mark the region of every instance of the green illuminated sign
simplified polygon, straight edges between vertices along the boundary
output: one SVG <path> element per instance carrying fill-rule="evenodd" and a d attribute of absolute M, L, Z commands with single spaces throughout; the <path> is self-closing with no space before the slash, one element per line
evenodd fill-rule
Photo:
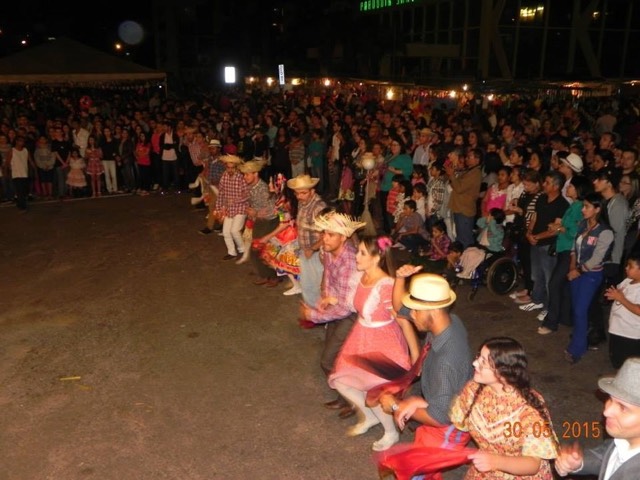
<path fill-rule="evenodd" d="M 360 11 L 364 12 L 387 8 L 416 3 L 420 0 L 361 0 L 360 3 Z"/>

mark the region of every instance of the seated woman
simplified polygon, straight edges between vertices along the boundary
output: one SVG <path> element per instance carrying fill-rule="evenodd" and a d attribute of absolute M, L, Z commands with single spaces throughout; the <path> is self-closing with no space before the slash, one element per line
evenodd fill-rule
<path fill-rule="evenodd" d="M 399 434 L 392 415 L 385 413 L 380 405 L 370 408 L 365 403 L 367 391 L 390 380 L 373 373 L 364 366 L 366 359 L 378 358 L 381 353 L 400 367 L 408 370 L 420 355 L 418 340 L 412 325 L 408 320 L 400 317 L 394 317 L 392 307 L 392 295 L 394 279 L 390 277 L 392 264 L 391 239 L 387 237 L 366 237 L 359 243 L 356 259 L 357 274 L 360 278 L 353 294 L 353 305 L 358 317 L 337 358 L 333 372 L 329 375 L 328 384 L 356 407 L 360 421 L 348 430 L 348 436 L 362 435 L 374 426 L 381 423 L 385 433 L 380 439 L 373 443 L 372 449 L 376 451 L 386 450 L 399 441 Z"/>
<path fill-rule="evenodd" d="M 570 343 L 564 353 L 566 361 L 572 364 L 576 363 L 587 352 L 588 344 L 589 308 L 604 279 L 604 263 L 611 251 L 614 239 L 614 234 L 607 224 L 600 221 L 600 217 L 604 204 L 604 200 L 602 196 L 596 193 L 590 193 L 584 197 L 582 210 L 583 218 L 577 233 L 571 253 L 569 272 L 567 276 L 570 283 L 573 321 L 573 330 Z"/>
<path fill-rule="evenodd" d="M 551 480 L 553 476 L 550 466 L 550 460 L 556 458 L 558 453 L 558 444 L 543 397 L 531 387 L 527 358 L 521 344 L 510 337 L 498 337 L 485 340 L 474 362 L 474 375 L 452 403 L 450 417 L 456 428 L 470 433 L 479 450 L 469 455 L 472 464 L 465 476 L 465 480 L 487 478 L 541 480 Z"/>

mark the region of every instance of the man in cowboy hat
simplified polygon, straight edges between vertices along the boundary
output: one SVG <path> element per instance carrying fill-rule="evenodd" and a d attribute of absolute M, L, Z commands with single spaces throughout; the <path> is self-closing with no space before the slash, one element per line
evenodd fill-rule
<path fill-rule="evenodd" d="M 324 200 L 316 193 L 315 188 L 319 180 L 308 175 L 300 175 L 287 181 L 287 186 L 293 190 L 298 202 L 298 211 L 296 221 L 300 251 L 300 285 L 303 300 L 307 305 L 316 306 L 319 300 L 323 268 L 318 253 L 321 247 L 321 233 L 311 228 L 315 218 L 326 206 Z"/>
<path fill-rule="evenodd" d="M 279 219 L 276 212 L 274 195 L 270 192 L 267 184 L 258 176 L 265 164 L 264 160 L 253 160 L 240 165 L 239 168 L 249 189 L 249 203 L 246 210 L 247 218 L 253 220 L 253 238 L 261 238 L 275 229 L 279 224 Z M 257 252 L 251 248 L 250 259 L 259 277 L 253 283 L 257 285 L 276 286 L 278 282 L 275 271 L 260 260 Z M 242 263 L 242 259 L 236 262 Z M 245 248 L 250 247 L 245 244 Z"/>
<path fill-rule="evenodd" d="M 598 480 L 636 480 L 640 478 L 640 358 L 634 357 L 626 360 L 615 377 L 603 377 L 598 382 L 599 389 L 610 395 L 603 410 L 606 431 L 613 438 L 590 450 L 583 452 L 577 443 L 570 446 L 562 446 L 555 462 L 556 471 L 563 477 L 569 474 L 588 475 L 598 475 Z"/>
<path fill-rule="evenodd" d="M 220 159 L 225 165 L 225 171 L 221 178 L 219 186 L 219 192 L 215 207 L 217 214 L 224 218 L 222 231 L 225 243 L 228 251 L 223 260 L 235 259 L 244 253 L 244 244 L 242 236 L 242 230 L 246 217 L 246 210 L 248 205 L 249 195 L 248 188 L 242 174 L 238 170 L 238 166 L 243 162 L 240 158 L 234 155 L 225 155 Z"/>
<path fill-rule="evenodd" d="M 209 210 L 206 220 L 206 227 L 198 232 L 204 235 L 210 234 L 215 230 L 220 231 L 221 227 L 215 208 L 219 191 L 218 187 L 222 176 L 226 168 L 224 163 L 220 160 L 221 156 L 221 142 L 217 139 L 211 139 L 208 144 L 209 154 L 208 166 L 206 169 L 208 183 L 210 191 Z"/>
<path fill-rule="evenodd" d="M 311 305 L 303 302 L 301 306 L 301 319 L 318 324 L 325 324 L 326 330 L 324 346 L 321 356 L 321 367 L 327 376 L 333 369 L 336 358 L 353 325 L 356 316 L 351 306 L 352 280 L 356 271 L 356 245 L 349 239 L 357 229 L 364 227 L 365 223 L 357 221 L 347 215 L 332 211 L 314 218 L 314 228 L 322 233 L 322 259 L 324 270 L 321 299 L 317 304 Z M 354 414 L 355 410 L 344 399 L 340 398 L 324 404 L 329 409 L 341 409 L 340 418 L 346 418 Z"/>
<path fill-rule="evenodd" d="M 467 433 L 459 432 L 452 428 L 448 413 L 451 402 L 473 375 L 472 359 L 466 329 L 459 317 L 449 312 L 449 307 L 456 301 L 456 295 L 444 277 L 434 274 L 420 274 L 413 277 L 408 294 L 405 289 L 405 279 L 413 275 L 420 270 L 422 266 L 404 265 L 397 270 L 393 294 L 393 305 L 399 316 L 410 319 L 419 331 L 426 332 L 425 345 L 430 343 L 430 349 L 422 365 L 420 381 L 422 396 L 410 396 L 401 400 L 387 393 L 381 397 L 381 404 L 384 410 L 393 414 L 400 428 L 404 428 L 405 424 L 412 419 L 422 424 L 416 433 L 416 441 L 425 446 L 439 446 L 447 440 L 450 448 L 462 447 L 470 440 Z"/>

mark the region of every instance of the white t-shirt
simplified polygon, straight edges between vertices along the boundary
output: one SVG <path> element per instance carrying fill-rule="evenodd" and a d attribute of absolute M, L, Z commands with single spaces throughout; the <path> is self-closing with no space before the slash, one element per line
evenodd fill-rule
<path fill-rule="evenodd" d="M 611 308 L 609 320 L 609 333 L 632 339 L 640 339 L 640 316 L 634 314 L 624 307 L 621 303 L 614 301 Z M 617 288 L 621 290 L 626 298 L 631 302 L 635 304 L 640 304 L 640 283 L 633 284 L 631 279 L 627 278 L 618 284 Z"/>

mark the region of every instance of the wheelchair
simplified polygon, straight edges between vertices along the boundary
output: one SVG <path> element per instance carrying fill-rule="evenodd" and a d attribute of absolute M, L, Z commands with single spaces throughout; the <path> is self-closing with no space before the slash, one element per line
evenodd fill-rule
<path fill-rule="evenodd" d="M 474 299 L 480 287 L 486 285 L 490 292 L 497 295 L 504 295 L 509 293 L 517 286 L 518 282 L 519 268 L 517 260 L 517 248 L 515 243 L 510 241 L 505 241 L 503 245 L 503 251 L 499 252 L 491 252 L 487 251 L 485 257 L 476 268 L 473 269 L 469 278 L 463 278 L 471 287 L 466 298 L 470 301 Z M 459 283 L 461 279 L 459 276 L 452 286 L 456 287 Z"/>

